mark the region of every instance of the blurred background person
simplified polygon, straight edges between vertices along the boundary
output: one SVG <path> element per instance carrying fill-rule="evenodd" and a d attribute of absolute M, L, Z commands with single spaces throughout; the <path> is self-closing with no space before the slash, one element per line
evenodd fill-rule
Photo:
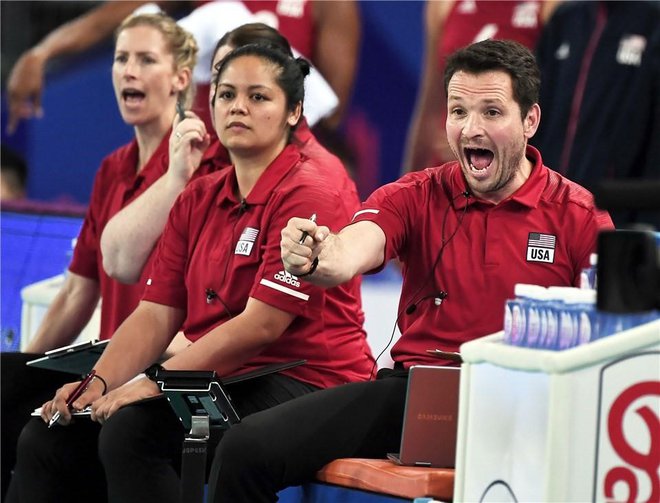
<path fill-rule="evenodd" d="M 424 18 L 424 57 L 416 104 L 407 136 L 402 169 L 404 173 L 442 164 L 455 159 L 449 147 L 445 131 L 445 123 L 447 114 L 443 78 L 446 57 L 458 49 L 472 43 L 488 39 L 510 39 L 521 43 L 532 50 L 536 45 L 544 22 L 549 18 L 557 2 L 553 0 L 541 1 L 500 1 L 478 0 L 440 1 L 428 0 L 426 4 Z"/>
<path fill-rule="evenodd" d="M 201 16 L 221 24 L 215 34 L 193 32 L 199 23 L 200 15 L 184 24 L 199 41 L 202 57 L 195 78 L 197 85 L 208 86 L 210 55 L 216 41 L 223 33 L 247 22 L 262 21 L 280 31 L 297 51 L 314 64 L 329 83 L 339 100 L 334 112 L 323 121 L 323 126 L 334 130 L 339 126 L 351 95 L 354 82 L 360 43 L 360 19 L 357 3 L 353 0 L 337 2 L 314 1 L 285 3 L 274 0 L 252 0 L 244 2 L 225 0 L 208 10 L 210 2 L 157 2 L 158 7 L 169 13 L 186 11 L 194 16 L 196 8 L 202 9 Z M 87 50 L 105 40 L 126 16 L 139 7 L 143 7 L 149 2 L 133 1 L 108 1 L 95 6 L 86 13 L 55 29 L 36 45 L 22 54 L 13 68 L 8 80 L 8 94 L 9 110 L 8 131 L 14 131 L 19 121 L 42 115 L 41 103 L 47 64 L 60 56 L 76 54 Z M 200 101 L 196 111 L 206 114 L 206 101 Z M 202 89 L 199 95 L 206 95 Z"/>
<path fill-rule="evenodd" d="M 1 145 L 0 201 L 4 202 L 20 200 L 26 198 L 26 188 L 28 172 L 27 165 L 24 159 L 6 145 Z"/>
<path fill-rule="evenodd" d="M 599 182 L 611 179 L 644 180 L 660 180 L 660 3 L 641 1 L 622 2 L 614 1 L 565 3 L 559 7 L 544 29 L 538 46 L 537 55 L 542 74 L 540 103 L 544 111 L 543 121 L 532 143 L 544 152 L 544 159 L 559 172 L 596 193 Z M 611 212 L 616 225 L 620 226 L 647 220 L 637 213 L 627 212 Z M 658 214 L 649 217 L 658 223 Z"/>

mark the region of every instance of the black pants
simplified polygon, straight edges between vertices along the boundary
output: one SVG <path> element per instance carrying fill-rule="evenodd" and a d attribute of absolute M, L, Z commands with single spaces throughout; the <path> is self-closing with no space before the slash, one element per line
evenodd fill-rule
<path fill-rule="evenodd" d="M 401 436 L 407 381 L 400 373 L 381 370 L 378 381 L 349 384 L 317 392 L 253 415 L 227 432 L 217 449 L 209 480 L 209 502 L 254 503 L 277 501 L 276 493 L 281 489 L 313 479 L 316 471 L 332 460 L 345 457 L 384 458 L 388 452 L 398 452 Z"/>
<path fill-rule="evenodd" d="M 109 501 L 114 503 L 179 502 L 179 474 L 184 430 L 164 397 L 156 397 L 125 407 L 114 413 L 103 426 L 86 419 L 81 419 L 69 426 L 54 426 L 50 431 L 40 419 L 31 420 L 21 433 L 18 448 L 18 459 L 10 490 L 10 501 L 27 503 L 98 502 Z M 274 374 L 226 386 L 235 407 L 242 417 L 317 390 L 317 388 L 279 374 Z M 209 449 L 211 454 L 220 438 L 219 434 L 211 438 Z"/>
<path fill-rule="evenodd" d="M 8 352 L 0 354 L 0 401 L 1 459 L 0 464 L 1 496 L 4 501 L 16 460 L 16 445 L 20 432 L 28 421 L 33 410 L 52 398 L 59 387 L 75 379 L 71 374 L 35 368 L 26 366 L 26 362 L 44 356 L 40 354 L 33 354 Z"/>

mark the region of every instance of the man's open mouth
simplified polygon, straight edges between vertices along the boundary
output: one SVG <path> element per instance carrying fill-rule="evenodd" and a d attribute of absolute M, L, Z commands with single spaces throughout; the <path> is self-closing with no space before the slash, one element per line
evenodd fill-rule
<path fill-rule="evenodd" d="M 464 151 L 466 158 L 471 169 L 478 172 L 487 169 L 493 161 L 494 156 L 493 152 L 487 149 L 475 148 L 465 148 Z"/>

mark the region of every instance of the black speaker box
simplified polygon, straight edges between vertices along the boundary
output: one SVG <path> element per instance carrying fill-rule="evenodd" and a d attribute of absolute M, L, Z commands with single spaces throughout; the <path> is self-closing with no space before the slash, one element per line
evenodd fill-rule
<path fill-rule="evenodd" d="M 601 231 L 598 238 L 597 295 L 597 306 L 599 310 L 617 313 L 629 313 L 642 312 L 660 308 L 660 253 L 655 234 L 649 231 L 621 230 Z"/>

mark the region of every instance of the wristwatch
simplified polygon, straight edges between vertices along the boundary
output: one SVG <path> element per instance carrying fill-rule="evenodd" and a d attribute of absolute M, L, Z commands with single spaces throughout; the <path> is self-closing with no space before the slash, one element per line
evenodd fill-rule
<path fill-rule="evenodd" d="M 156 382 L 158 375 L 159 371 L 166 370 L 160 364 L 156 363 L 149 367 L 144 371 L 145 375 L 151 380 L 155 382 Z"/>

